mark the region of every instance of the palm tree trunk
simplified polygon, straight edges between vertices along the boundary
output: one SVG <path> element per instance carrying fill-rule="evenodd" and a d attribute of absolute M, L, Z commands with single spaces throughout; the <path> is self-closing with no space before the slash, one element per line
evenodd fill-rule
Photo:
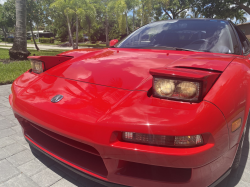
<path fill-rule="evenodd" d="M 108 18 L 106 13 L 105 18 L 105 27 L 106 41 L 106 47 L 109 47 L 109 43 L 108 32 Z"/>
<path fill-rule="evenodd" d="M 34 42 L 35 48 L 36 46 L 37 51 L 41 51 L 40 50 L 37 45 L 36 42 L 35 38 L 34 37 L 32 25 L 32 22 L 30 20 L 30 25 L 32 36 Z"/>
<path fill-rule="evenodd" d="M 245 11 L 250 15 L 250 7 L 249 7 L 245 5 L 240 3 L 241 4 L 238 4 L 240 8 L 244 10 Z"/>
<path fill-rule="evenodd" d="M 132 30 L 134 31 L 135 29 L 134 20 L 135 22 L 134 10 L 134 6 L 133 9 L 133 26 Z"/>
<path fill-rule="evenodd" d="M 76 15 L 76 45 L 75 49 L 78 49 L 78 15 Z"/>
<path fill-rule="evenodd" d="M 128 12 L 125 13 L 126 19 L 126 26 L 127 36 L 129 34 L 128 27 L 128 26 L 127 13 Z"/>
<path fill-rule="evenodd" d="M 141 28 L 143 25 L 144 13 L 144 3 L 142 6 L 142 13 L 141 24 Z"/>
<path fill-rule="evenodd" d="M 69 38 L 73 47 L 74 50 L 74 44 L 71 31 L 70 25 L 69 21 L 68 14 L 66 16 L 67 18 L 68 26 Z"/>
<path fill-rule="evenodd" d="M 7 36 L 6 31 L 4 26 L 3 26 L 1 27 L 4 34 L 5 40 L 5 44 L 6 46 L 6 41 L 7 37 L 6 34 Z"/>
<path fill-rule="evenodd" d="M 27 49 L 27 42 L 26 23 L 26 0 L 17 0 L 15 1 L 16 13 L 16 22 L 15 33 L 14 42 L 12 47 L 9 51 L 10 59 L 17 60 L 26 60 L 30 53 Z"/>
<path fill-rule="evenodd" d="M 37 32 L 38 44 L 40 41 L 39 28 L 39 24 L 37 22 Z"/>
<path fill-rule="evenodd" d="M 6 46 L 7 36 L 6 32 L 5 31 L 4 34 L 5 40 L 5 44 Z"/>

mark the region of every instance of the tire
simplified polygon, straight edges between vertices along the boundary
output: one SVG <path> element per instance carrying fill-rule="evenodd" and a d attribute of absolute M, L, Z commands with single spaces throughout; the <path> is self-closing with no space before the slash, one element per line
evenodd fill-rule
<path fill-rule="evenodd" d="M 238 146 L 238 148 L 234 161 L 232 165 L 232 170 L 236 170 L 239 166 L 241 158 L 243 144 L 245 133 L 245 131 L 242 135 L 240 142 Z"/>

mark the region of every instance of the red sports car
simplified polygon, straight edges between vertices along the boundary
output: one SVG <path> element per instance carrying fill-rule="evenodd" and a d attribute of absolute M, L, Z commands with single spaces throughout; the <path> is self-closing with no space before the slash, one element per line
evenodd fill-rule
<path fill-rule="evenodd" d="M 144 187 L 198 187 L 215 186 L 233 170 L 239 165 L 250 106 L 250 44 L 244 34 L 234 25 L 230 21 L 209 19 L 180 19 L 151 23 L 135 31 L 122 41 L 112 40 L 110 49 L 83 49 L 68 51 L 56 56 L 34 56 L 30 57 L 32 68 L 16 79 L 12 86 L 12 93 L 9 98 L 13 110 L 23 129 L 24 136 L 31 145 L 66 166 L 88 178 L 107 186 L 118 186 L 122 185 Z"/>

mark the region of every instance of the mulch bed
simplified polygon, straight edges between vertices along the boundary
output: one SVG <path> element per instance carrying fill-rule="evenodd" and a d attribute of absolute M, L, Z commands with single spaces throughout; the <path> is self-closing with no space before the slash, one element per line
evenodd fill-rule
<path fill-rule="evenodd" d="M 0 83 L 0 85 L 12 84 L 14 81 L 7 81 L 3 83 Z"/>
<path fill-rule="evenodd" d="M 14 62 L 19 61 L 21 60 L 16 60 L 4 59 L 0 59 L 0 62 L 4 62 L 2 63 L 6 64 Z"/>

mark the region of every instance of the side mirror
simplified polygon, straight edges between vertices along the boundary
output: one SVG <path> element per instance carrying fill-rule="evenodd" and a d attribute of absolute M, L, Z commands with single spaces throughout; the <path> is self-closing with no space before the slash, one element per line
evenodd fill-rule
<path fill-rule="evenodd" d="M 112 41 L 111 39 L 109 46 L 111 47 L 118 43 L 118 40 L 117 39 L 113 39 Z"/>

